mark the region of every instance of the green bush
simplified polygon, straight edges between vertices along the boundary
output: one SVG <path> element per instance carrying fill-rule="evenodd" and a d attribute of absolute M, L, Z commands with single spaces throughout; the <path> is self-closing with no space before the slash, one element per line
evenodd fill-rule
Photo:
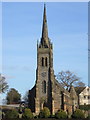
<path fill-rule="evenodd" d="M 87 118 L 90 119 L 90 115 L 89 114 Z"/>
<path fill-rule="evenodd" d="M 55 115 L 55 117 L 59 119 L 62 118 L 62 119 L 67 118 L 67 115 L 65 111 L 61 110 L 59 110 Z"/>
<path fill-rule="evenodd" d="M 50 110 L 46 107 L 44 107 L 43 110 L 40 111 L 39 117 L 42 118 L 48 118 L 50 115 Z"/>
<path fill-rule="evenodd" d="M 13 118 L 18 118 L 19 115 L 17 111 L 15 110 L 10 110 L 6 112 L 5 117 L 6 118 L 12 119 Z"/>
<path fill-rule="evenodd" d="M 81 119 L 85 118 L 85 116 L 82 110 L 78 109 L 72 114 L 73 119 L 74 118 L 78 118 Z"/>
<path fill-rule="evenodd" d="M 38 119 L 39 116 L 37 115 L 33 117 L 36 119 Z"/>
<path fill-rule="evenodd" d="M 51 113 L 50 118 L 55 118 L 55 115 L 52 115 Z"/>
<path fill-rule="evenodd" d="M 3 114 L 1 110 L 0 111 L 0 118 L 2 118 L 2 114 Z"/>
<path fill-rule="evenodd" d="M 23 116 L 23 118 L 30 119 L 28 118 L 33 118 L 33 115 L 30 109 L 28 108 L 27 107 L 24 111 Z"/>

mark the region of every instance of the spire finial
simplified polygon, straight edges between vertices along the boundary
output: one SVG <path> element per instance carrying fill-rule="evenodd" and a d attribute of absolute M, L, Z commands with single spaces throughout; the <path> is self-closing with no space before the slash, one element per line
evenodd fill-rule
<path fill-rule="evenodd" d="M 44 3 L 44 9 L 46 7 L 46 3 Z"/>

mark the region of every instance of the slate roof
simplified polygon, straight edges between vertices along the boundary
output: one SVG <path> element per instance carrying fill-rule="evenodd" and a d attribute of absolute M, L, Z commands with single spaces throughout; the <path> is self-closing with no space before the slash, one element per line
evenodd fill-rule
<path fill-rule="evenodd" d="M 76 92 L 78 95 L 87 87 L 75 87 Z"/>
<path fill-rule="evenodd" d="M 65 94 L 70 95 L 70 93 L 63 87 L 62 86 L 55 78 L 55 84 L 59 86 L 62 92 L 67 93 Z"/>

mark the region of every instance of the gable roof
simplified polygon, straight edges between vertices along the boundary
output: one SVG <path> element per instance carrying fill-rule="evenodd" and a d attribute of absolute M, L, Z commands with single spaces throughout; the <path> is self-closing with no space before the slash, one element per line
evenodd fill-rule
<path fill-rule="evenodd" d="M 70 92 L 65 89 L 58 81 L 58 80 L 55 79 L 55 84 L 60 87 L 60 90 L 68 95 L 70 95 Z"/>
<path fill-rule="evenodd" d="M 77 98 L 77 94 L 75 89 L 74 86 L 71 86 L 69 90 L 70 94 L 72 98 Z"/>
<path fill-rule="evenodd" d="M 78 95 L 86 88 L 86 86 L 84 87 L 75 87 L 75 90 Z"/>

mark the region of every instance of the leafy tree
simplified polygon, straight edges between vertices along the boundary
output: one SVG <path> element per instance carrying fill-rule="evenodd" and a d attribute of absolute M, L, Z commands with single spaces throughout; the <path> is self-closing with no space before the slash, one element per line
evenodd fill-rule
<path fill-rule="evenodd" d="M 28 108 L 27 108 L 24 110 L 23 117 L 24 118 L 28 119 L 31 118 L 29 119 L 33 118 L 33 115 L 30 109 Z"/>
<path fill-rule="evenodd" d="M 40 111 L 39 117 L 42 118 L 48 118 L 50 115 L 50 110 L 46 107 L 44 107 L 43 110 Z"/>
<path fill-rule="evenodd" d="M 0 74 L 0 93 L 5 93 L 5 92 L 8 88 L 9 87 L 5 79 L 5 77 Z"/>
<path fill-rule="evenodd" d="M 55 114 L 56 118 L 60 119 L 60 118 L 64 119 L 67 118 L 67 115 L 65 111 L 61 110 L 59 111 Z"/>
<path fill-rule="evenodd" d="M 73 119 L 74 118 L 78 118 L 81 119 L 85 118 L 85 116 L 82 110 L 78 109 L 72 114 Z"/>
<path fill-rule="evenodd" d="M 19 103 L 20 99 L 21 101 L 21 96 L 16 89 L 12 88 L 11 88 L 9 92 L 7 94 L 6 101 L 7 99 L 7 104 L 15 104 Z"/>
<path fill-rule="evenodd" d="M 17 111 L 15 110 L 8 110 L 5 115 L 5 118 L 9 119 L 8 118 L 10 119 L 17 118 L 18 118 L 19 115 Z"/>
<path fill-rule="evenodd" d="M 56 79 L 60 82 L 62 86 L 68 90 L 69 90 L 69 89 L 73 84 L 73 87 L 75 83 L 79 81 L 80 78 L 78 77 L 73 73 L 69 71 L 62 71 L 57 74 L 59 75 L 56 75 Z"/>

